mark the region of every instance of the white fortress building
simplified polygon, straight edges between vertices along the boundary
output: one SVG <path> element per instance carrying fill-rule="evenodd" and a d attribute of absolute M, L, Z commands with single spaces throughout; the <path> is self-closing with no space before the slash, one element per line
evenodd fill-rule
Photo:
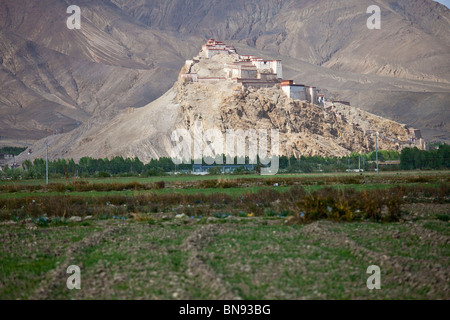
<path fill-rule="evenodd" d="M 321 103 L 318 98 L 317 91 L 316 87 L 312 87 L 301 84 L 295 84 L 293 80 L 282 80 L 281 84 L 281 88 L 286 95 L 294 100 L 305 100 L 317 104 Z"/>
<path fill-rule="evenodd" d="M 244 89 L 250 87 L 258 88 L 280 86 L 287 96 L 295 100 L 303 100 L 318 104 L 317 93 L 316 88 L 307 86 L 294 84 L 293 80 L 283 80 L 283 72 L 281 60 L 267 60 L 251 55 L 239 55 L 234 47 L 213 39 L 209 39 L 207 43 L 203 45 L 199 55 L 192 60 L 187 60 L 184 67 L 184 72 L 180 75 L 182 82 L 216 83 L 222 81 L 230 81 L 242 86 Z M 194 71 L 196 64 L 203 60 L 210 60 L 217 55 L 221 55 L 230 58 L 224 63 L 223 72 L 218 76 L 201 76 Z"/>
<path fill-rule="evenodd" d="M 202 46 L 202 51 L 203 57 L 210 59 L 211 58 L 215 55 L 218 54 L 237 54 L 236 49 L 232 46 L 228 46 L 222 42 L 221 41 L 217 41 L 213 39 L 210 39 L 206 44 Z"/>

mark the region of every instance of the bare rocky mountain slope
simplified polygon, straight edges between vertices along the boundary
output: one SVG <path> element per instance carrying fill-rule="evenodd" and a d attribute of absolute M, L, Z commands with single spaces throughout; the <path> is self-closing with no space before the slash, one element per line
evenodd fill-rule
<path fill-rule="evenodd" d="M 299 0 L 281 1 L 265 0 L 231 1 L 183 0 L 120 0 L 76 1 L 82 10 L 82 30 L 67 30 L 66 25 L 68 2 L 63 0 L 26 1 L 22 0 L 0 0 L 0 145 L 29 145 L 39 139 L 53 134 L 75 130 L 74 135 L 84 135 L 94 127 L 102 127 L 118 114 L 129 107 L 137 108 L 145 106 L 171 88 L 185 59 L 191 58 L 206 39 L 213 37 L 232 43 L 242 52 L 283 60 L 285 75 L 297 81 L 328 89 L 336 99 L 349 101 L 362 109 L 421 129 L 428 140 L 448 140 L 450 136 L 449 106 L 450 98 L 450 14 L 447 8 L 430 0 L 371 1 L 367 0 Z M 374 4 L 379 5 L 382 11 L 382 30 L 366 29 L 367 7 Z"/>
<path fill-rule="evenodd" d="M 156 0 L 114 0 L 116 4 L 128 14 L 151 27 L 160 30 L 175 31 L 184 34 L 193 34 L 205 37 L 238 41 L 259 49 L 274 52 L 318 65 L 323 65 L 332 69 L 416 79 L 423 79 L 450 82 L 450 66 L 444 62 L 450 59 L 449 47 L 450 37 L 448 33 L 450 14 L 446 7 L 430 0 L 401 0 L 397 1 L 349 0 L 326 1 L 308 0 L 287 0 L 214 1 Z M 367 29 L 366 22 L 369 15 L 365 12 L 370 5 L 378 5 L 382 11 L 382 30 L 373 32 Z"/>
<path fill-rule="evenodd" d="M 68 4 L 64 1 L 28 1 L 0 1 L 0 143 L 29 142 L 56 133 L 68 132 L 86 122 L 93 116 L 101 114 L 96 121 L 102 123 L 109 120 L 124 108 L 131 107 L 142 107 L 158 97 L 172 86 L 181 65 L 185 59 L 186 51 L 195 46 L 195 40 L 190 40 L 189 36 L 179 39 L 176 35 L 149 29 L 125 15 L 113 5 L 100 1 L 77 1 L 82 10 L 82 30 L 69 30 L 66 26 Z M 173 74 L 172 80 L 167 75 Z"/>

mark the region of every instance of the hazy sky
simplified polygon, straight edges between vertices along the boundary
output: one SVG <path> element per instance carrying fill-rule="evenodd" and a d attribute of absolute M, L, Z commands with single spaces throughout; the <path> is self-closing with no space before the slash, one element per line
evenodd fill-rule
<path fill-rule="evenodd" d="M 436 0 L 434 1 L 439 2 L 447 6 L 447 8 L 450 8 L 450 0 Z"/>

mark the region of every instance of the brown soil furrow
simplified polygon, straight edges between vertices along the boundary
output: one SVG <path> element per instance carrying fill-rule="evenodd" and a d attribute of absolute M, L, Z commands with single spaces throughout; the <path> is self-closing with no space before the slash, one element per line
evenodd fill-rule
<path fill-rule="evenodd" d="M 220 230 L 219 226 L 213 225 L 207 225 L 198 230 L 195 230 L 183 243 L 180 249 L 189 252 L 188 265 L 188 269 L 186 273 L 189 277 L 196 280 L 195 285 L 202 289 L 212 292 L 211 293 L 210 299 L 231 300 L 241 300 L 242 298 L 237 295 L 229 288 L 229 284 L 224 281 L 215 271 L 204 262 L 202 258 L 202 248 L 210 242 L 219 232 L 223 232 L 225 230 Z"/>
<path fill-rule="evenodd" d="M 111 226 L 101 232 L 97 232 L 70 246 L 65 253 L 66 257 L 65 261 L 60 264 L 54 269 L 49 272 L 41 282 L 41 283 L 32 296 L 30 296 L 30 300 L 41 300 L 50 298 L 49 294 L 63 283 L 65 283 L 69 275 L 66 272 L 68 266 L 76 264 L 74 257 L 84 249 L 100 244 L 103 239 L 113 234 L 123 232 L 123 226 Z"/>
<path fill-rule="evenodd" d="M 392 269 L 394 272 L 393 279 L 400 284 L 407 283 L 417 288 L 432 286 L 430 287 L 442 286 L 447 300 L 450 296 L 449 284 L 450 276 L 448 268 L 437 265 L 428 261 L 406 257 L 396 256 L 389 256 L 380 252 L 376 252 L 358 244 L 343 233 L 337 233 L 329 230 L 326 226 L 331 224 L 330 222 L 318 221 L 305 227 L 302 231 L 308 235 L 318 238 L 327 239 L 327 243 L 333 243 L 339 246 L 344 245 L 358 255 L 369 257 L 371 261 L 382 269 Z M 420 227 L 414 226 L 408 233 L 416 235 L 420 232 L 422 238 L 427 239 L 427 243 L 431 245 L 444 244 L 448 244 L 448 238 L 430 230 Z M 419 271 L 411 270 L 415 264 L 421 267 Z M 442 265 L 448 265 L 446 262 Z M 429 294 L 434 293 L 430 291 Z"/>

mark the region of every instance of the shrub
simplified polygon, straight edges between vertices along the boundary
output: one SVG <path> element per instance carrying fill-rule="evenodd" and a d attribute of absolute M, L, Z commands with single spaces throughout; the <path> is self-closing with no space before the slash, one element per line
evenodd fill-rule
<path fill-rule="evenodd" d="M 39 217 L 35 219 L 34 222 L 37 226 L 42 227 L 47 227 L 49 223 L 48 219 L 45 217 Z"/>
<path fill-rule="evenodd" d="M 216 188 L 218 184 L 218 180 L 208 179 L 209 180 L 204 180 L 199 183 L 199 187 L 202 188 Z"/>
<path fill-rule="evenodd" d="M 103 172 L 98 172 L 96 176 L 99 178 L 107 178 L 111 177 L 111 174 L 107 172 L 101 171 Z"/>
<path fill-rule="evenodd" d="M 444 214 L 438 214 L 436 217 L 437 219 L 442 221 L 447 222 L 450 220 L 450 215 Z"/>
<path fill-rule="evenodd" d="M 144 172 L 143 176 L 145 177 L 162 176 L 166 175 L 165 171 L 162 169 L 158 167 L 159 168 L 151 168 L 148 170 Z"/>
<path fill-rule="evenodd" d="M 153 187 L 156 189 L 164 189 L 165 187 L 165 182 L 163 181 L 157 181 L 159 182 L 154 182 Z"/>

